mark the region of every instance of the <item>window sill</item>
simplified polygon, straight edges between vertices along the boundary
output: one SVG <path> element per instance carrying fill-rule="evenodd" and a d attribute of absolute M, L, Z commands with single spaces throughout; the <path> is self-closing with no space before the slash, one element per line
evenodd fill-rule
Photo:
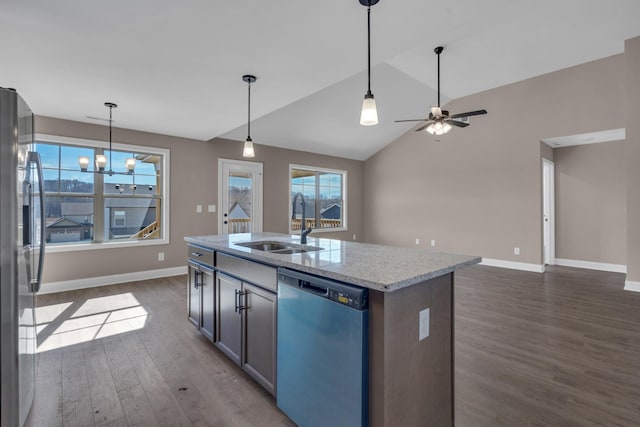
<path fill-rule="evenodd" d="M 52 253 L 73 252 L 91 250 L 111 249 L 120 248 L 132 248 L 149 246 L 164 245 L 169 244 L 169 239 L 155 239 L 153 240 L 145 240 L 121 242 L 117 241 L 101 243 L 89 243 L 67 244 L 54 245 L 54 246 L 47 245 L 45 249 L 45 253 Z"/>
<path fill-rule="evenodd" d="M 319 229 L 313 228 L 311 234 L 319 233 L 338 232 L 344 231 L 348 231 L 348 227 L 342 227 L 338 228 L 325 228 Z M 300 235 L 300 230 L 293 230 L 289 229 L 289 234 L 298 235 Z"/>

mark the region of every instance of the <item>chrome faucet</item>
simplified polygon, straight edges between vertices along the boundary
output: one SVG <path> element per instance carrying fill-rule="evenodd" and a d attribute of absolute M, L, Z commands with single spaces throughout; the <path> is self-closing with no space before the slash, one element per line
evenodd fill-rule
<path fill-rule="evenodd" d="M 298 198 L 300 198 L 302 210 L 302 216 L 301 235 L 300 244 L 307 244 L 307 236 L 312 230 L 311 226 L 306 230 L 306 204 L 304 196 L 300 191 L 294 195 L 292 205 L 292 218 L 290 219 L 295 219 L 296 207 L 296 202 Z"/>

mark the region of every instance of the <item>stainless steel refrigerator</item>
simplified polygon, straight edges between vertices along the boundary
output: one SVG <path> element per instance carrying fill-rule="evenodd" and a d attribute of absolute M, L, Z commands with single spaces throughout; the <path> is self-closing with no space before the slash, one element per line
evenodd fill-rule
<path fill-rule="evenodd" d="M 40 289 L 44 252 L 44 199 L 42 173 L 39 155 L 31 150 L 34 145 L 34 124 L 33 114 L 28 106 L 15 90 L 0 88 L 0 284 L 0 305 L 1 401 L 0 426 L 5 427 L 23 426 L 32 406 L 35 391 L 36 349 L 35 294 Z"/>

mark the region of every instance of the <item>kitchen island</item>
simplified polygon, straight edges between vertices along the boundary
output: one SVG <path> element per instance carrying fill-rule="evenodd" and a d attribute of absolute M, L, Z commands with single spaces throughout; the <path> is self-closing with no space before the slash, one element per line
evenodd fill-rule
<path fill-rule="evenodd" d="M 453 426 L 453 404 L 454 400 L 453 379 L 453 284 L 455 270 L 482 261 L 479 257 L 309 237 L 307 245 L 299 245 L 299 237 L 273 233 L 241 234 L 185 237 L 191 247 L 203 248 L 226 257 L 254 262 L 261 266 L 285 268 L 369 289 L 368 334 L 368 390 L 369 426 L 419 425 Z M 268 246 L 252 245 L 248 242 L 267 242 Z M 277 247 L 289 247 L 281 250 L 260 250 Z M 271 273 L 264 271 L 261 277 L 269 277 Z"/>

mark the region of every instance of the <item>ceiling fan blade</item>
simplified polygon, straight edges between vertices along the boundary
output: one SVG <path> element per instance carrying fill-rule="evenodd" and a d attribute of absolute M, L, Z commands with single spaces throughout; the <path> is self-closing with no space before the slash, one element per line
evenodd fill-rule
<path fill-rule="evenodd" d="M 464 113 L 460 113 L 449 116 L 449 118 L 457 118 L 473 116 L 487 114 L 486 110 L 483 109 L 481 110 L 472 111 Z"/>
<path fill-rule="evenodd" d="M 445 122 L 451 125 L 463 128 L 469 126 L 469 123 L 466 123 L 455 120 L 450 119 L 446 119 Z"/>
<path fill-rule="evenodd" d="M 402 122 L 414 122 L 423 121 L 427 121 L 430 119 L 426 119 L 427 118 L 423 119 L 413 119 L 397 120 L 393 121 L 397 123 Z"/>
<path fill-rule="evenodd" d="M 440 107 L 431 107 L 431 114 L 436 117 L 438 117 L 442 116 L 442 111 Z"/>
<path fill-rule="evenodd" d="M 415 132 L 419 132 L 422 131 L 428 127 L 433 121 L 428 121 L 430 122 L 416 129 Z"/>

